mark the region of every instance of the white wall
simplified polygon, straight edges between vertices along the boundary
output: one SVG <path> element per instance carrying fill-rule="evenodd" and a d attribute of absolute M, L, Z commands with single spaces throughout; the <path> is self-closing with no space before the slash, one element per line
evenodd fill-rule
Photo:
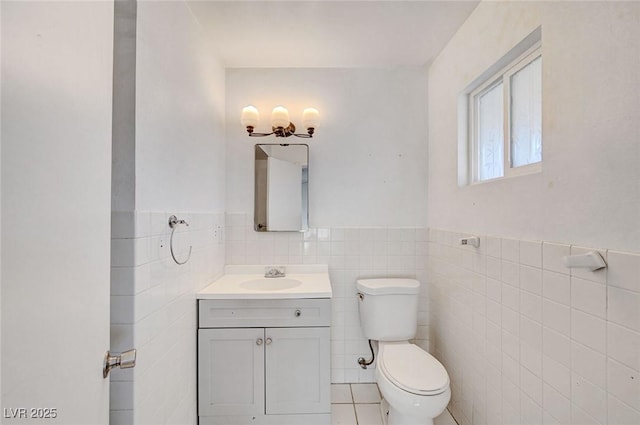
<path fill-rule="evenodd" d="M 432 300 L 430 322 L 435 355 L 448 367 L 453 387 L 452 412 L 460 424 L 635 424 L 640 422 L 640 365 L 634 355 L 640 348 L 640 285 L 640 238 L 640 179 L 638 135 L 640 131 L 640 3 L 626 2 L 493 2 L 482 2 L 436 59 L 429 71 L 429 161 L 428 224 L 430 229 L 428 274 Z M 543 160 L 542 173 L 465 187 L 457 186 L 457 96 L 474 79 L 538 26 L 542 28 L 543 70 Z M 609 266 L 605 271 L 570 270 L 561 265 L 561 256 L 599 247 Z M 480 249 L 462 248 L 457 241 L 464 232 L 481 236 Z"/>
<path fill-rule="evenodd" d="M 112 210 L 112 265 L 111 292 L 112 324 L 111 328 L 112 348 L 117 351 L 134 347 L 138 349 L 138 363 L 135 369 L 113 373 L 111 392 L 111 424 L 196 424 L 196 292 L 221 275 L 225 260 L 223 235 L 225 178 L 224 107 L 225 75 L 205 41 L 202 30 L 184 1 L 170 2 L 138 2 L 135 20 L 135 66 L 122 67 L 124 82 L 134 70 L 135 107 L 124 105 L 134 113 L 135 135 L 126 132 L 132 128 L 131 116 L 122 116 L 124 145 L 114 152 L 125 169 L 114 196 L 113 206 L 126 206 L 123 210 Z M 174 245 L 179 262 L 186 259 L 191 245 L 193 249 L 189 262 L 179 267 L 170 256 L 169 248 L 171 233 L 167 220 L 173 213 L 190 224 L 176 230 Z M 130 173 L 127 165 L 133 152 L 135 173 Z"/>
<path fill-rule="evenodd" d="M 487 2 L 480 5 L 434 62 L 429 71 L 429 227 L 504 235 L 525 239 L 551 240 L 631 250 L 640 249 L 640 227 L 636 223 L 640 213 L 640 145 L 637 138 L 640 131 L 639 108 L 640 73 L 636 72 L 640 64 L 638 4 L 618 2 L 561 2 L 519 3 Z M 457 97 L 467 85 L 540 24 L 542 28 L 543 63 L 543 162 L 542 173 L 472 186 L 457 187 Z"/>
<path fill-rule="evenodd" d="M 426 83 L 426 70 L 419 68 L 396 69 L 227 69 L 227 212 L 248 213 L 253 211 L 253 145 L 257 143 L 277 143 L 276 138 L 249 138 L 240 121 L 241 108 L 252 103 L 261 112 L 261 122 L 256 131 L 268 132 L 271 111 L 274 106 L 281 104 L 288 108 L 292 122 L 300 127 L 302 110 L 311 105 L 320 110 L 321 122 L 312 140 L 289 137 L 287 143 L 306 143 L 310 144 L 309 187 L 311 227 L 344 227 L 398 226 L 419 227 L 423 225 L 426 208 Z"/>
<path fill-rule="evenodd" d="M 136 106 L 136 210 L 163 210 L 222 211 L 224 207 L 225 180 L 224 105 L 225 99 L 224 84 L 225 78 L 224 69 L 216 61 L 214 53 L 206 44 L 201 28 L 184 2 L 142 2 L 138 3 Z"/>
<path fill-rule="evenodd" d="M 2 246 L 2 391 L 2 408 L 57 408 L 57 423 L 73 424 L 106 423 L 108 419 L 108 382 L 101 377 L 101 362 L 108 347 L 109 239 L 113 2 L 2 2 Z M 3 419 L 3 423 L 38 423 L 48 419 Z"/>

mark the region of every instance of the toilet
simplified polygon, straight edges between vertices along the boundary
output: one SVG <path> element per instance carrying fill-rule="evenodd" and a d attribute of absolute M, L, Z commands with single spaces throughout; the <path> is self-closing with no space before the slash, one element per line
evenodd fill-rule
<path fill-rule="evenodd" d="M 451 396 L 449 376 L 443 365 L 430 354 L 408 341 L 415 337 L 417 326 L 418 296 L 420 283 L 415 279 L 387 278 L 383 279 L 357 279 L 360 323 L 366 339 L 378 341 L 376 381 L 383 397 L 381 405 L 382 417 L 385 425 L 433 425 L 433 419 L 441 414 L 449 403 Z"/>

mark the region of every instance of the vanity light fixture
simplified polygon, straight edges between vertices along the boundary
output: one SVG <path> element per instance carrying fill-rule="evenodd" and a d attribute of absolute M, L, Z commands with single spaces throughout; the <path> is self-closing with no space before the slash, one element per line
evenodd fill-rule
<path fill-rule="evenodd" d="M 301 133 L 297 134 L 295 125 L 289 121 L 289 117 L 288 110 L 282 106 L 277 106 L 273 109 L 271 119 L 272 133 L 257 133 L 253 131 L 259 122 L 259 111 L 253 106 L 250 105 L 243 108 L 241 118 L 241 123 L 246 129 L 250 137 L 263 137 L 271 135 L 278 137 L 285 137 L 294 136 L 302 138 L 312 138 L 315 130 L 318 125 L 319 111 L 314 108 L 307 108 L 303 110 L 302 123 L 303 127 L 307 130 L 307 134 Z"/>

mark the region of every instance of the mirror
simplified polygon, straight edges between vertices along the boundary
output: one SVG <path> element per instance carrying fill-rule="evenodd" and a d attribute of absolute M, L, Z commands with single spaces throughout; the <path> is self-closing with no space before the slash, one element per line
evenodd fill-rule
<path fill-rule="evenodd" d="M 259 232 L 276 231 L 304 231 L 308 229 L 308 144 L 255 144 L 255 172 L 254 229 Z"/>

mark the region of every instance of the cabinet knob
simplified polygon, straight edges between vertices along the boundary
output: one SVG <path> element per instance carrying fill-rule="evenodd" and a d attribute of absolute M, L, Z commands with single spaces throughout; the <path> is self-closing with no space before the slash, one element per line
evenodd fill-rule
<path fill-rule="evenodd" d="M 258 346 L 262 345 L 263 341 L 263 339 L 262 338 L 258 338 L 256 341 L 256 343 Z"/>
<path fill-rule="evenodd" d="M 266 337 L 265 343 L 266 345 L 270 345 L 272 342 L 272 340 L 269 336 L 267 339 Z"/>
<path fill-rule="evenodd" d="M 297 311 L 296 309 L 294 313 L 295 317 L 300 317 L 301 315 L 301 310 L 298 309 Z"/>

